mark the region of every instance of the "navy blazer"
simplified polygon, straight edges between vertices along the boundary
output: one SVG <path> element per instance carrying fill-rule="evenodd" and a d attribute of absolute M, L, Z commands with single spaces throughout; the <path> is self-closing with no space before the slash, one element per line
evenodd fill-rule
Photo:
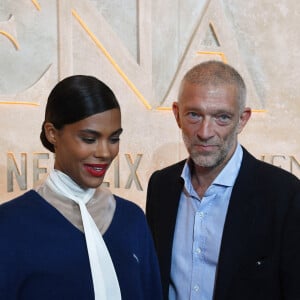
<path fill-rule="evenodd" d="M 214 300 L 280 300 L 284 299 L 293 300 L 300 300 L 300 180 L 288 172 L 256 159 L 243 148 L 243 158 L 240 170 L 232 191 L 224 227 L 216 276 Z M 153 235 L 159 261 L 164 295 L 164 299 L 168 299 L 173 238 L 179 201 L 184 182 L 180 176 L 185 162 L 184 160 L 174 165 L 153 173 L 150 179 L 147 193 L 146 216 Z"/>

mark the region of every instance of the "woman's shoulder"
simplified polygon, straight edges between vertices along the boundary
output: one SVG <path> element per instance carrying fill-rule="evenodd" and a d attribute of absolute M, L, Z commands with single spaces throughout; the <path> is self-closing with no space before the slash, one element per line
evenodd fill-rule
<path fill-rule="evenodd" d="M 5 211 L 19 208 L 26 207 L 27 207 L 28 201 L 34 199 L 40 198 L 40 197 L 37 192 L 34 191 L 34 190 L 30 190 L 17 197 L 12 199 L 5 202 L 0 205 L 0 211 L 6 210 Z"/>
<path fill-rule="evenodd" d="M 12 223 L 16 221 L 19 223 L 24 217 L 31 218 L 39 211 L 41 207 L 45 206 L 45 202 L 37 192 L 33 190 L 30 190 L 19 196 L 1 204 L 0 207 L 0 224 L 8 223 Z"/>

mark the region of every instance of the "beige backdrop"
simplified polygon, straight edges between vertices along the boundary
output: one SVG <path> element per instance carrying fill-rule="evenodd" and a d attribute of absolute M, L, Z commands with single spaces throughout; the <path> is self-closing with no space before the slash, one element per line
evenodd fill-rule
<path fill-rule="evenodd" d="M 186 70 L 195 63 L 210 59 L 219 59 L 234 65 L 244 76 L 249 90 L 248 103 L 254 110 L 252 118 L 240 138 L 241 143 L 257 157 L 284 168 L 300 177 L 300 104 L 300 37 L 298 33 L 300 9 L 300 0 L 275 1 L 265 0 L 242 1 L 236 0 L 147 0 L 21 0 L 17 1 L 0 0 L 0 202 L 4 202 L 29 189 L 50 170 L 53 164 L 53 157 L 40 145 L 39 136 L 46 100 L 49 92 L 57 81 L 71 74 L 87 74 L 96 76 L 107 83 L 115 92 L 121 104 L 124 132 L 122 136 L 120 155 L 111 167 L 106 179 L 114 193 L 129 199 L 144 207 L 148 179 L 152 172 L 185 157 L 186 153 L 169 106 L 176 98 L 179 81 Z"/>

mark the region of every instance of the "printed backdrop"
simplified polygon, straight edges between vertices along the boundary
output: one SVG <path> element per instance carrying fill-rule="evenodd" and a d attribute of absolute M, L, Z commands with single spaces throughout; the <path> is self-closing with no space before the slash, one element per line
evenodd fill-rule
<path fill-rule="evenodd" d="M 113 192 L 135 202 L 144 208 L 148 178 L 153 171 L 186 157 L 186 152 L 170 108 L 176 97 L 180 79 L 189 67 L 204 60 L 217 59 L 232 64 L 244 76 L 248 89 L 248 103 L 253 109 L 253 116 L 240 138 L 241 143 L 257 157 L 288 170 L 300 177 L 300 75 L 300 37 L 298 33 L 300 6 L 299 0 L 274 1 L 264 0 L 243 1 L 231 0 L 167 0 L 163 1 L 121 0 L 21 0 L 17 1 L 1 0 L 0 7 L 0 202 L 6 201 L 33 187 L 53 167 L 53 156 L 42 147 L 39 138 L 47 96 L 58 80 L 73 74 L 83 74 L 94 75 L 108 84 L 115 92 L 121 104 L 124 133 L 121 139 L 120 154 L 111 167 L 105 181 Z"/>

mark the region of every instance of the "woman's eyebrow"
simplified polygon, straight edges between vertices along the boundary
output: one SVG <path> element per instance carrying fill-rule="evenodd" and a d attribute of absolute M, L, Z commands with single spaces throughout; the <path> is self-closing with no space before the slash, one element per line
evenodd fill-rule
<path fill-rule="evenodd" d="M 100 136 L 102 134 L 98 132 L 98 131 L 90 129 L 84 129 L 79 131 L 82 133 L 89 134 L 91 134 L 96 136 Z"/>
<path fill-rule="evenodd" d="M 112 135 L 119 134 L 121 134 L 123 132 L 123 128 L 119 128 L 119 129 L 112 133 Z"/>
<path fill-rule="evenodd" d="M 99 137 L 101 134 L 102 133 L 95 130 L 91 129 L 84 129 L 79 131 L 82 133 L 89 134 Z M 120 128 L 119 129 L 115 131 L 110 135 L 120 134 L 124 131 L 122 130 L 124 129 Z"/>

